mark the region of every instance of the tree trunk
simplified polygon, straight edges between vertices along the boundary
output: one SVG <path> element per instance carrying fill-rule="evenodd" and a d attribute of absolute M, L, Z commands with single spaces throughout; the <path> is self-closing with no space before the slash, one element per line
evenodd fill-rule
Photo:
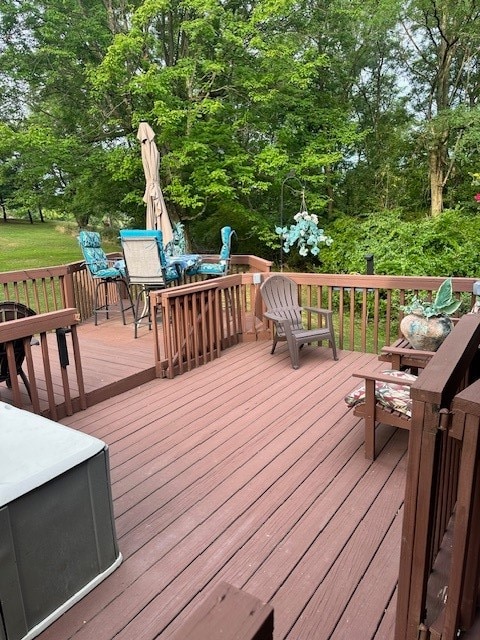
<path fill-rule="evenodd" d="M 442 155 L 441 151 L 437 146 L 430 151 L 429 165 L 431 200 L 431 213 L 432 217 L 439 215 L 443 210 L 443 189 L 444 181 Z"/>
<path fill-rule="evenodd" d="M 334 204 L 334 192 L 333 187 L 331 181 L 332 173 L 331 166 L 327 165 L 325 168 L 325 173 L 327 177 L 327 190 L 328 203 L 327 205 L 328 217 L 330 220 L 333 214 Z"/>

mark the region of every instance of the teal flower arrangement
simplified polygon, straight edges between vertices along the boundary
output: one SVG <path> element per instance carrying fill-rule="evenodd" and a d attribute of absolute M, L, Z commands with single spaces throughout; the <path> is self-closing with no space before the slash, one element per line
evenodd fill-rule
<path fill-rule="evenodd" d="M 293 246 L 297 246 L 300 255 L 305 257 L 310 252 L 313 256 L 317 256 L 320 250 L 319 245 L 324 244 L 329 247 L 333 242 L 332 238 L 326 235 L 323 229 L 318 227 L 318 217 L 314 214 L 309 214 L 307 210 L 303 210 L 294 215 L 295 224 L 288 227 L 276 227 L 275 231 L 281 238 L 283 242 L 283 251 L 288 254 Z"/>

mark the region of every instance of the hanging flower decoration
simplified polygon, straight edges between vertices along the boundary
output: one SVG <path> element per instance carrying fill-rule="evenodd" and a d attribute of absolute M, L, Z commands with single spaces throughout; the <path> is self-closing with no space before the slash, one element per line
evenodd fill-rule
<path fill-rule="evenodd" d="M 330 246 L 333 241 L 331 237 L 325 235 L 324 230 L 318 227 L 318 217 L 314 214 L 309 214 L 307 210 L 302 208 L 294 217 L 295 224 L 288 227 L 276 227 L 275 231 L 281 238 L 283 242 L 283 251 L 288 254 L 291 248 L 296 245 L 301 256 L 307 256 L 309 252 L 316 257 L 320 253 L 319 245 L 323 244 Z"/>

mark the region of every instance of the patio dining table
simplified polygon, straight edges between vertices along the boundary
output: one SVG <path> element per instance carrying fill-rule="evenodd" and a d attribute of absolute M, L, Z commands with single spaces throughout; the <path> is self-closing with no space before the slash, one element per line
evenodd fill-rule
<path fill-rule="evenodd" d="M 187 269 L 191 269 L 200 265 L 202 261 L 202 256 L 198 254 L 182 254 L 178 255 L 167 255 L 167 264 L 170 266 L 175 265 L 180 269 L 182 282 L 184 282 Z"/>
<path fill-rule="evenodd" d="M 173 256 L 167 255 L 166 258 L 168 266 L 177 265 L 180 271 L 182 281 L 184 281 L 186 271 L 192 267 L 196 267 L 201 264 L 202 260 L 202 256 L 199 254 L 182 254 Z M 121 268 L 125 269 L 125 261 L 122 259 L 116 259 L 113 265 L 117 268 Z"/>

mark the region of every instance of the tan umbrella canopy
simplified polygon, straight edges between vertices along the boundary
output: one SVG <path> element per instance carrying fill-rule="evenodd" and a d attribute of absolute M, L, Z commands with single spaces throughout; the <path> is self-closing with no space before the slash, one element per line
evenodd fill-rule
<path fill-rule="evenodd" d="M 158 229 L 162 231 L 164 245 L 168 244 L 173 238 L 172 226 L 165 203 L 159 180 L 159 154 L 156 144 L 154 140 L 155 134 L 153 130 L 147 122 L 141 122 L 138 129 L 137 136 L 141 144 L 141 153 L 146 182 L 146 187 L 143 199 L 146 204 L 146 229 Z"/>

